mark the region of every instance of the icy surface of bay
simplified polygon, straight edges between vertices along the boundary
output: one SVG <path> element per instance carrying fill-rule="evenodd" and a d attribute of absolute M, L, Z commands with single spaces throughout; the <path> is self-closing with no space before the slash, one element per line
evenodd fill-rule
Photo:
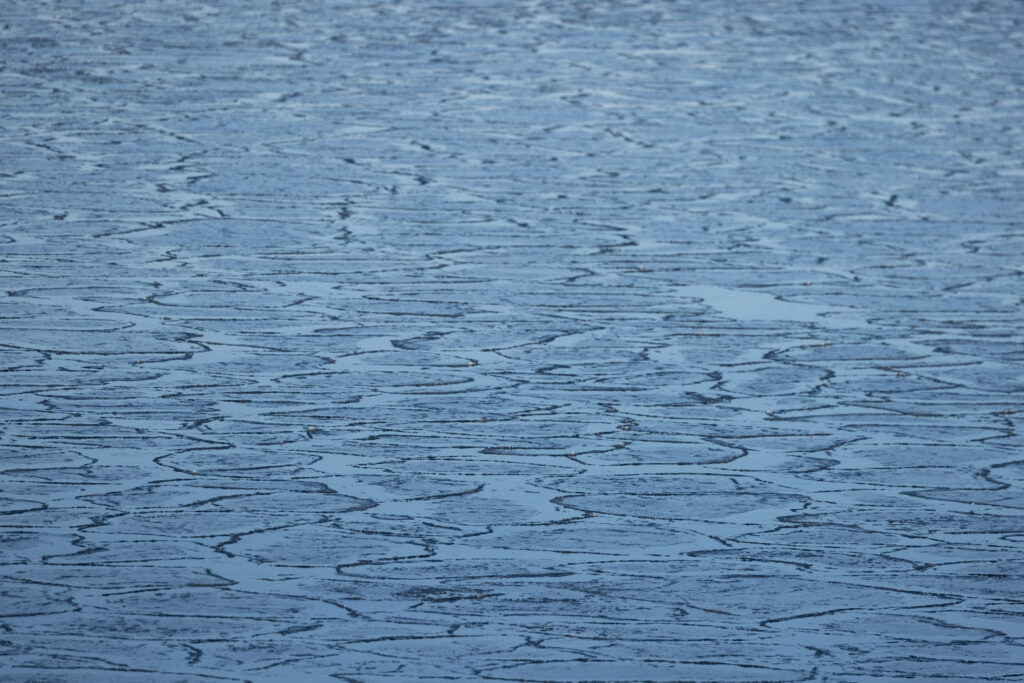
<path fill-rule="evenodd" d="M 1024 674 L 1024 443 L 1018 430 L 1024 384 L 1024 108 L 1022 4 L 929 2 L 418 1 L 160 2 L 6 0 L 0 21 L 0 680 L 747 681 L 1019 680 Z"/>

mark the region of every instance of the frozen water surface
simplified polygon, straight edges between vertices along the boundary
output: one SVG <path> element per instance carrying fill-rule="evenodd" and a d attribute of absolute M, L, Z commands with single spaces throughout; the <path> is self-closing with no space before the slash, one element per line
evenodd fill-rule
<path fill-rule="evenodd" d="M 1024 675 L 1024 444 L 1019 431 L 1024 375 L 1024 107 L 1024 6 L 1015 0 L 977 2 L 359 1 L 232 2 L 7 0 L 0 8 L 0 411 L 0 677 L 5 680 L 746 681 L 1020 680 Z"/>

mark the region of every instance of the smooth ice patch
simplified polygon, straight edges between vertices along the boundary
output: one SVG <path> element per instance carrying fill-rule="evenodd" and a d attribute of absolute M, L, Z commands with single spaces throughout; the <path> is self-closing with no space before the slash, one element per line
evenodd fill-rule
<path fill-rule="evenodd" d="M 829 327 L 862 327 L 865 323 L 850 309 L 812 304 L 789 302 L 768 293 L 754 292 L 709 285 L 692 285 L 683 287 L 679 290 L 686 296 L 696 298 L 730 318 L 743 321 L 784 321 L 812 323 Z"/>

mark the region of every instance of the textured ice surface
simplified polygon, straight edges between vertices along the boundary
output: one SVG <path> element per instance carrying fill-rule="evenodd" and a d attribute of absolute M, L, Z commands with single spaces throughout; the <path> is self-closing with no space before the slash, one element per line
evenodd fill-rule
<path fill-rule="evenodd" d="M 742 681 L 1020 680 L 1024 673 L 1024 446 L 1019 429 L 1024 387 L 1024 5 L 1017 1 L 788 2 L 307 0 L 238 2 L 5 0 L 0 7 L 0 678 L 5 680 Z"/>

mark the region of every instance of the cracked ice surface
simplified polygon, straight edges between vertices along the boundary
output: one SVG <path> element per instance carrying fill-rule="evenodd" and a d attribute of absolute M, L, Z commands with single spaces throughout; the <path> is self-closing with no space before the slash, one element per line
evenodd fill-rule
<path fill-rule="evenodd" d="M 671 681 L 1019 680 L 1024 673 L 1024 449 L 1019 429 L 1023 378 L 1024 16 L 1020 2 L 808 2 L 526 1 L 67 2 L 8 0 L 0 11 L 0 411 L 0 679 L 24 680 Z"/>

